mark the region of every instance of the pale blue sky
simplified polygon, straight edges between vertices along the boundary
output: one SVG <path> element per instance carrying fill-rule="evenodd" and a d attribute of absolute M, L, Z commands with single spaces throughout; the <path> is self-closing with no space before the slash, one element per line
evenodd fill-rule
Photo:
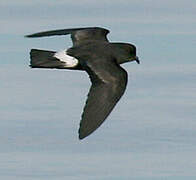
<path fill-rule="evenodd" d="M 99 180 L 150 180 L 154 179 L 175 180 L 196 179 L 196 155 L 196 119 L 196 70 L 195 56 L 196 38 L 196 0 L 134 0 L 110 1 L 103 0 L 95 1 L 85 0 L 77 2 L 70 0 L 52 1 L 0 0 L 0 120 L 0 178 L 6 180 L 40 179 Z M 129 82 L 125 94 L 107 120 L 98 130 L 83 141 L 79 141 L 77 132 L 82 111 L 90 84 L 87 74 L 82 72 L 74 72 L 62 70 L 42 70 L 29 68 L 29 49 L 36 48 L 54 50 L 64 49 L 72 45 L 69 37 L 55 37 L 35 39 L 25 39 L 24 35 L 44 30 L 49 30 L 61 28 L 84 27 L 87 26 L 101 26 L 107 28 L 111 31 L 108 37 L 112 41 L 128 42 L 136 45 L 142 64 L 128 63 L 123 65 L 129 74 Z"/>

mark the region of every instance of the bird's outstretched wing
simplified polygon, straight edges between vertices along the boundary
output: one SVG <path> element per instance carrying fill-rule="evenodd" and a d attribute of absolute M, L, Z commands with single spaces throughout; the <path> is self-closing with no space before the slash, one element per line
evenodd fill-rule
<path fill-rule="evenodd" d="M 99 127 L 104 121 L 110 113 L 123 94 L 126 88 L 127 80 L 127 74 L 125 70 L 114 62 L 115 61 L 101 60 L 97 59 L 95 62 L 95 60 L 91 61 L 87 61 L 86 66 L 86 70 L 90 77 L 92 83 L 84 109 L 82 116 L 82 119 L 80 123 L 79 134 L 79 139 L 82 139 L 89 135 Z"/>
<path fill-rule="evenodd" d="M 48 31 L 41 32 L 28 35 L 25 37 L 30 37 L 32 38 L 48 36 L 62 35 L 66 35 L 71 34 L 71 37 L 74 45 L 77 45 L 84 42 L 84 41 L 93 40 L 108 41 L 106 36 L 109 32 L 109 30 L 103 28 L 97 27 L 88 27 L 86 28 L 78 28 L 64 29 Z"/>

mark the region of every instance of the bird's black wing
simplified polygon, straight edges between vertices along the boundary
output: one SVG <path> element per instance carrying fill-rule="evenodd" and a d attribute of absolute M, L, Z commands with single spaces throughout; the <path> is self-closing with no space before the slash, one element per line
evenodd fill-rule
<path fill-rule="evenodd" d="M 127 74 L 125 70 L 114 62 L 115 61 L 108 61 L 108 59 L 102 60 L 97 59 L 96 61 L 87 61 L 86 66 L 86 70 L 90 77 L 92 83 L 84 109 L 82 116 L 82 119 L 80 123 L 79 134 L 79 139 L 83 139 L 97 129 L 104 121 L 110 113 L 123 94 L 126 88 L 127 80 Z"/>
<path fill-rule="evenodd" d="M 74 45 L 77 45 L 84 42 L 85 41 L 91 40 L 95 40 L 108 41 L 106 36 L 109 32 L 109 30 L 103 28 L 97 27 L 88 27 L 86 28 L 78 28 L 64 29 L 48 31 L 41 32 L 28 35 L 25 37 L 30 37 L 32 38 L 48 36 L 63 35 L 71 34 L 71 37 Z"/>

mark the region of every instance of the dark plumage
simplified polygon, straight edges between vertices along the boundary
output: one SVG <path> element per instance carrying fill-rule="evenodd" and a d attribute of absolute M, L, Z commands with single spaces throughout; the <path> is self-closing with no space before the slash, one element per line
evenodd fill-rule
<path fill-rule="evenodd" d="M 119 65 L 129 61 L 137 61 L 139 64 L 139 60 L 136 54 L 136 49 L 134 45 L 126 43 L 110 43 L 106 37 L 109 32 L 109 30 L 103 28 L 95 27 L 89 27 L 87 28 L 80 28 L 56 30 L 52 31 L 48 31 L 37 33 L 26 36 L 27 37 L 38 37 L 58 35 L 64 35 L 71 34 L 73 45 L 72 47 L 64 51 L 59 52 L 39 50 L 37 49 L 32 49 L 30 53 L 31 59 L 30 66 L 33 68 L 52 68 L 63 69 L 82 70 L 86 71 L 89 75 L 90 79 L 92 83 L 84 109 L 82 116 L 82 119 L 80 123 L 79 134 L 79 139 L 82 139 L 89 135 L 99 127 L 107 117 L 110 113 L 123 94 L 126 88 L 127 82 L 127 74 L 125 70 Z"/>

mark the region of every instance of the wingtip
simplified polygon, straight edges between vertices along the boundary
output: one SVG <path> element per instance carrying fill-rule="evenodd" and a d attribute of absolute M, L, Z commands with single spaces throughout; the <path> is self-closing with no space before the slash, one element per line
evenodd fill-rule
<path fill-rule="evenodd" d="M 85 137 L 80 137 L 79 135 L 79 140 L 83 140 L 84 138 Z"/>
<path fill-rule="evenodd" d="M 79 140 L 82 140 L 91 134 L 89 133 L 88 133 L 85 131 L 81 130 L 81 129 L 80 127 L 78 131 L 79 137 L 78 135 Z"/>
<path fill-rule="evenodd" d="M 78 135 L 79 140 L 82 140 L 87 136 L 85 135 L 80 132 L 79 133 L 79 137 Z"/>
<path fill-rule="evenodd" d="M 78 140 L 82 140 L 87 136 L 82 136 L 80 133 L 78 138 L 80 139 Z"/>
<path fill-rule="evenodd" d="M 26 35 L 23 37 L 27 38 L 31 38 L 35 37 L 34 34 L 29 34 L 31 35 Z"/>

